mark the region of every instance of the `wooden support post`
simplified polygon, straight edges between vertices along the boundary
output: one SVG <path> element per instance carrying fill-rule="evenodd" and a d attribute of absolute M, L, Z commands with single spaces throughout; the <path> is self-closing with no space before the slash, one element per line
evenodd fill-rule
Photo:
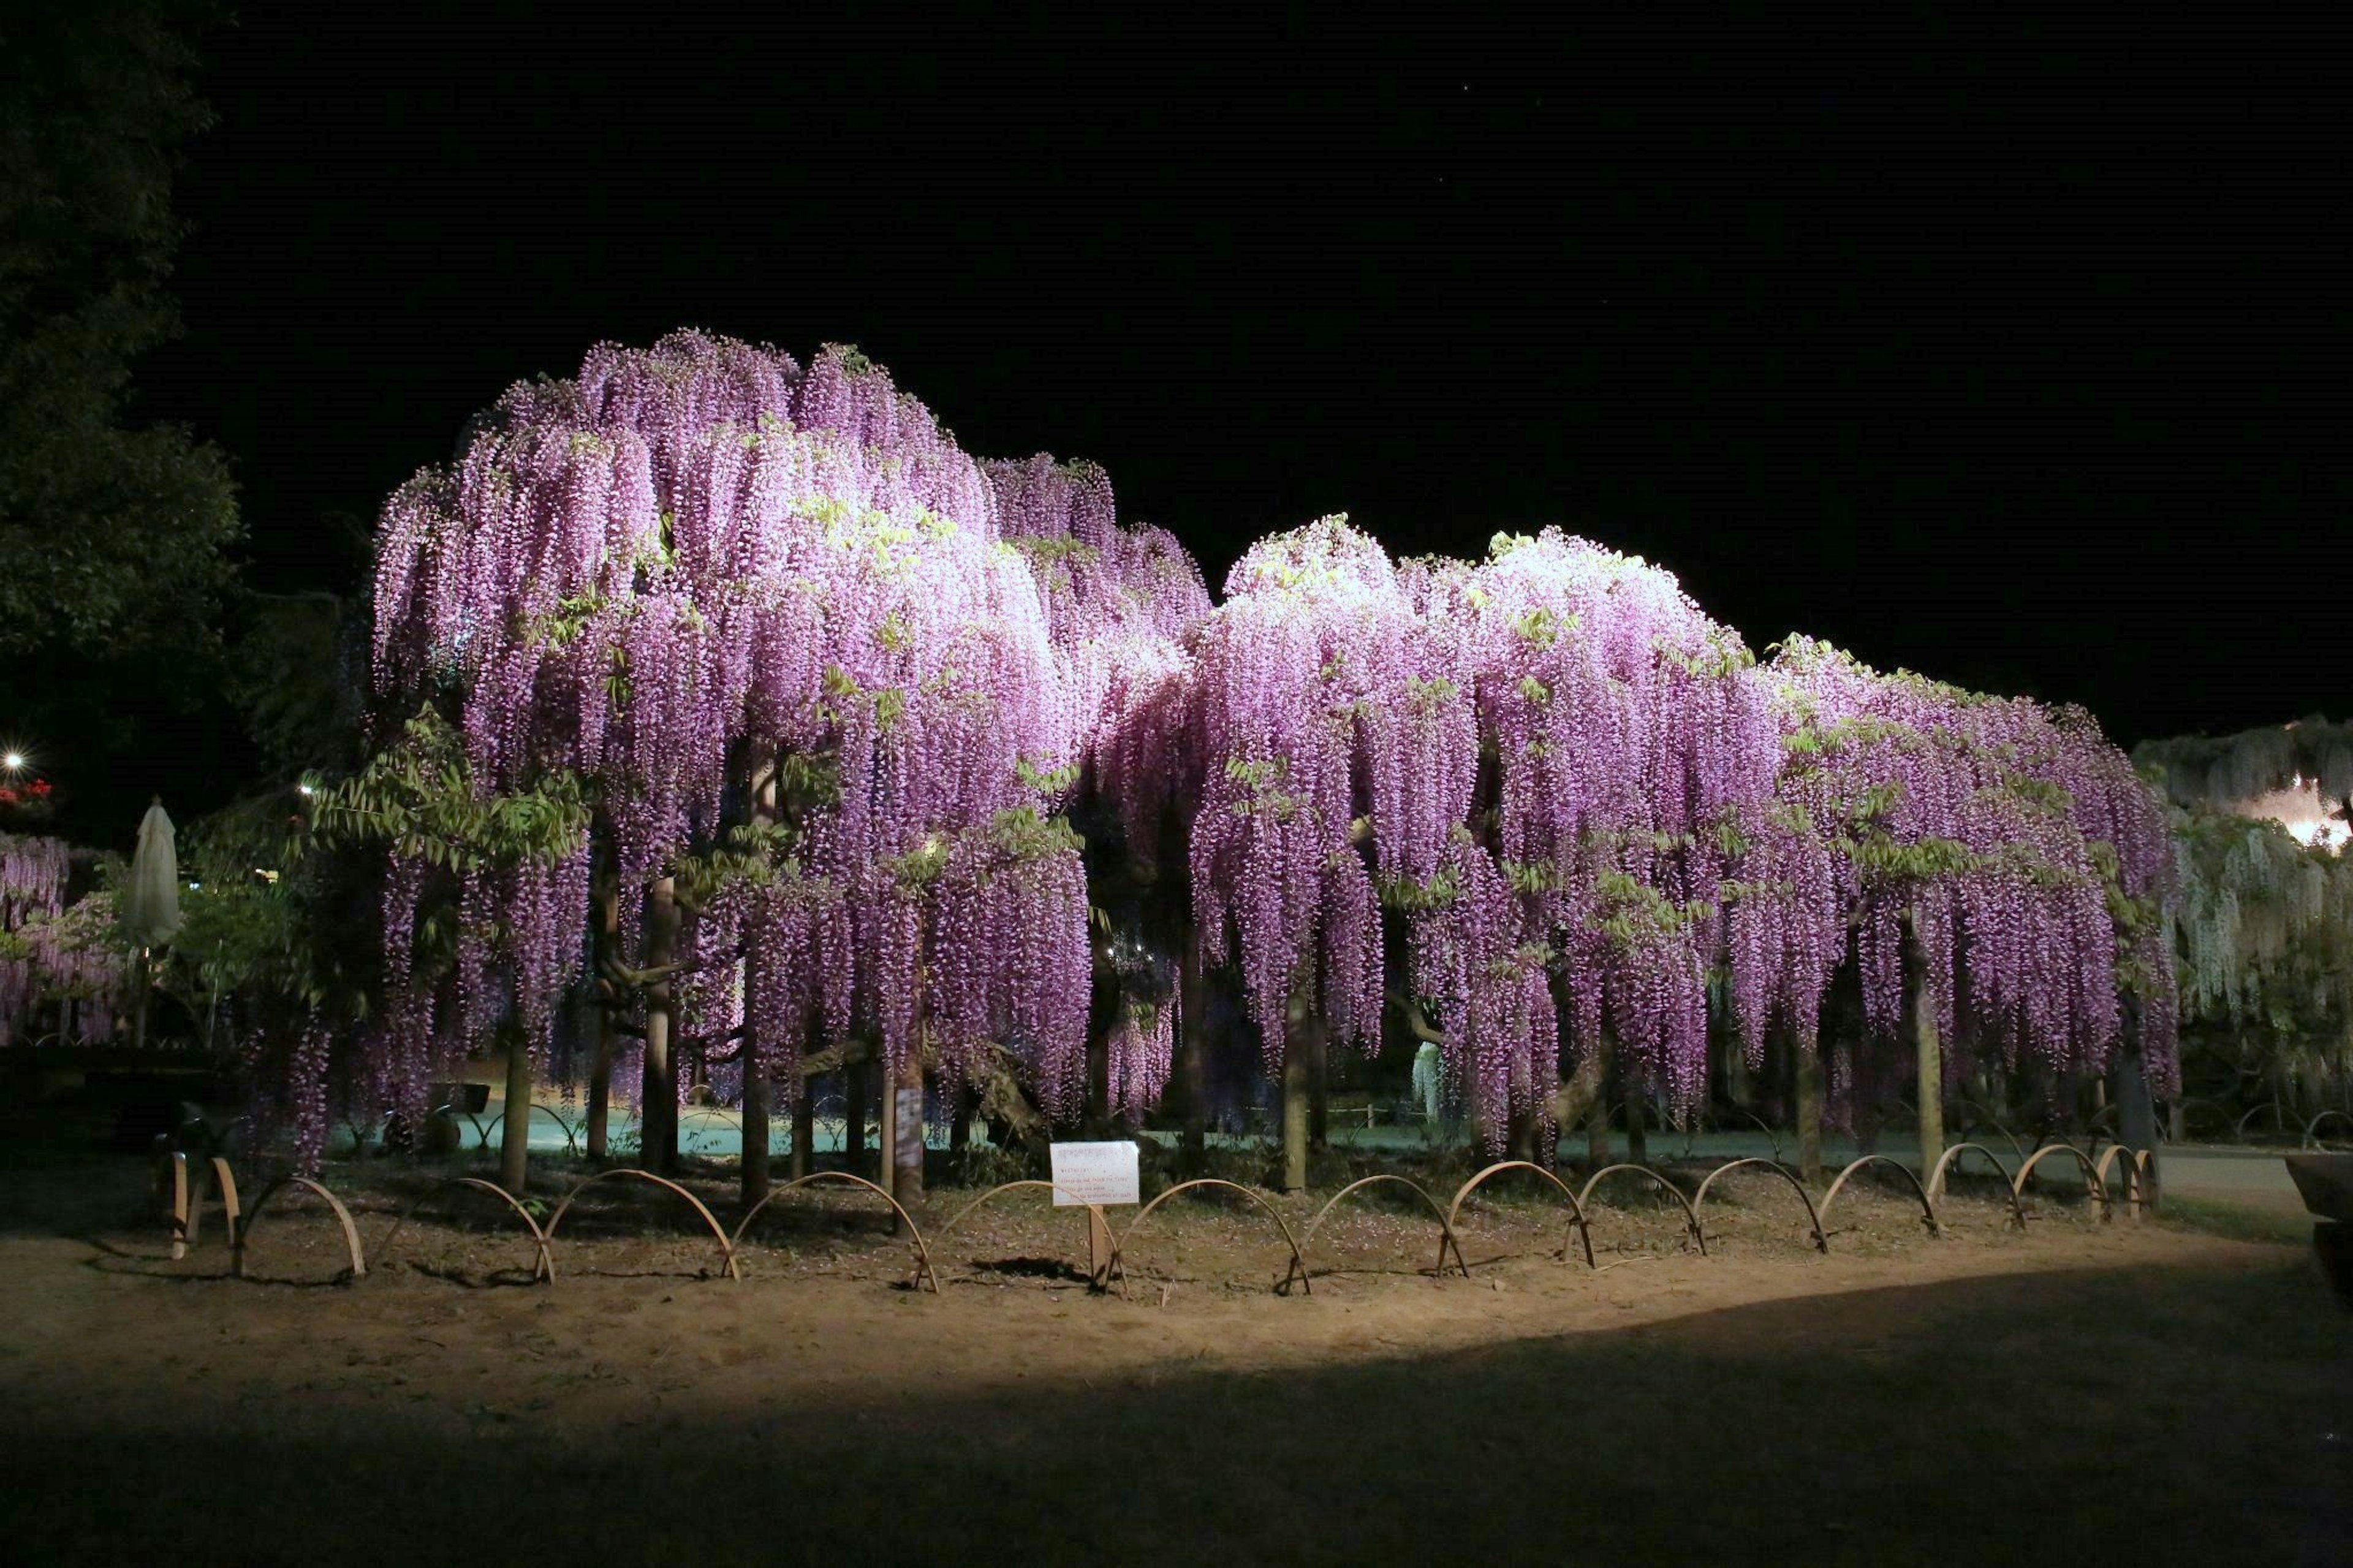
<path fill-rule="evenodd" d="M 1091 1288 L 1098 1291 L 1108 1289 L 1113 1258 L 1113 1237 L 1101 1205 L 1090 1205 L 1086 1208 L 1089 1242 L 1089 1269 Z"/>
<path fill-rule="evenodd" d="M 509 1034 L 501 1130 L 500 1184 L 519 1197 L 526 1191 L 533 1089 L 532 1069 L 526 1036 L 520 1027 L 509 1028 Z"/>
<path fill-rule="evenodd" d="M 617 1039 L 617 1012 L 614 1005 L 597 1006 L 596 1036 L 587 1092 L 586 1153 L 591 1162 L 607 1159 L 611 1077 Z M 618 899 L 617 888 L 607 885 L 597 893 L 598 952 L 607 952 L 617 939 Z"/>
<path fill-rule="evenodd" d="M 1917 1111 L 1921 1180 L 1929 1183 L 1944 1153 L 1946 1142 L 1942 1100 L 1944 1068 L 1935 1001 L 1923 965 L 1916 965 L 1912 994 L 1915 1044 Z M 1933 1191 L 1928 1195 L 1932 1201 L 1941 1194 Z"/>
<path fill-rule="evenodd" d="M 1795 1089 L 1799 1174 L 1808 1184 L 1819 1184 L 1822 1178 L 1822 1131 L 1824 1073 L 1819 1043 L 1811 1051 L 1791 1043 L 1795 1057 Z"/>
<path fill-rule="evenodd" d="M 747 1005 L 739 1059 L 742 1065 L 742 1109 L 739 1152 L 739 1200 L 746 1210 L 764 1200 L 770 1191 L 769 1086 L 763 1069 L 763 1044 L 751 1025 L 757 1013 Z M 749 761 L 748 809 L 754 825 L 772 828 L 779 819 L 779 763 L 773 744 L 753 747 Z M 763 993 L 758 943 L 747 942 L 743 979 L 746 1002 Z"/>
<path fill-rule="evenodd" d="M 1295 1039 L 1285 1053 L 1282 1080 L 1282 1192 L 1300 1193 L 1308 1185 L 1309 1152 L 1308 1081 L 1310 1069 Z"/>
<path fill-rule="evenodd" d="M 1180 1170 L 1188 1177 L 1199 1175 L 1206 1168 L 1209 1101 L 1208 1078 L 1207 993 L 1192 926 L 1188 921 L 1182 935 L 1179 961 L 1180 1006 L 1180 1035 L 1177 1073 L 1181 1085 L 1182 1121 Z"/>
<path fill-rule="evenodd" d="M 679 1100 L 673 1046 L 677 1005 L 675 985 L 670 976 L 665 973 L 648 988 L 641 1121 L 641 1159 L 645 1169 L 659 1174 L 672 1175 L 678 1169 Z M 647 966 L 659 969 L 675 962 L 681 919 L 673 879 L 666 875 L 655 881 L 648 894 L 645 930 Z"/>

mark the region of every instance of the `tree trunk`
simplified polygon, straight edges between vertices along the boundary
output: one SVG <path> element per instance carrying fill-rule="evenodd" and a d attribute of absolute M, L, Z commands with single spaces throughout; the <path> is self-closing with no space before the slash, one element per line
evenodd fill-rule
<path fill-rule="evenodd" d="M 1945 1152 L 1946 1141 L 1942 1100 L 1944 1073 L 1941 1042 L 1934 1001 L 1925 974 L 1916 965 L 1912 993 L 1915 1042 L 1917 1112 L 1921 1180 L 1926 1184 Z"/>
<path fill-rule="evenodd" d="M 1206 1169 L 1209 1100 L 1208 1079 L 1208 1041 L 1206 1023 L 1206 992 L 1192 925 L 1188 922 L 1182 934 L 1180 955 L 1180 1034 L 1177 1072 L 1181 1084 L 1182 1125 L 1180 1170 L 1188 1177 L 1198 1175 Z"/>
<path fill-rule="evenodd" d="M 1822 1178 L 1822 1132 L 1824 1075 L 1820 1046 L 1810 1051 L 1792 1045 L 1795 1057 L 1795 1090 L 1799 1175 L 1808 1184 L 1819 1184 Z"/>
<path fill-rule="evenodd" d="M 797 1094 L 792 1105 L 791 1149 L 788 1170 L 789 1178 L 796 1180 L 807 1176 L 814 1170 L 814 1080 L 805 1076 L 797 1079 Z"/>
<path fill-rule="evenodd" d="M 743 976 L 745 1001 L 745 1026 L 739 1047 L 743 1095 L 739 1170 L 739 1197 L 745 1209 L 765 1198 L 770 1190 L 769 1087 L 762 1068 L 765 1058 L 762 1042 L 751 1024 L 754 1016 L 748 1000 L 762 993 L 757 943 L 746 943 Z M 749 816 L 755 826 L 773 826 L 779 818 L 778 760 L 773 745 L 754 746 L 749 758 L 747 798 Z"/>
<path fill-rule="evenodd" d="M 678 1170 L 679 1100 L 673 1049 L 677 1003 L 673 977 L 663 973 L 648 989 L 641 1123 L 641 1159 L 646 1169 L 667 1177 Z M 658 969 L 675 962 L 680 921 L 673 879 L 664 875 L 649 890 L 645 931 L 647 967 Z"/>
<path fill-rule="evenodd" d="M 921 1205 L 924 1193 L 924 1128 L 923 1116 L 924 1081 L 920 1054 L 912 1041 L 902 1062 L 894 1068 L 885 1067 L 886 1096 L 884 1105 L 883 1154 L 891 1171 L 886 1182 L 897 1202 L 910 1208 Z"/>
<path fill-rule="evenodd" d="M 599 1162 L 607 1159 L 611 1078 L 617 1037 L 616 1007 L 600 1004 L 597 1008 L 596 1037 L 588 1088 L 586 1149 L 588 1159 Z M 607 885 L 597 892 L 598 952 L 607 952 L 617 937 L 618 897 L 617 889 Z"/>
<path fill-rule="evenodd" d="M 748 1207 L 765 1198 L 770 1191 L 770 1142 L 767 1086 L 754 1061 L 751 1059 L 752 1043 L 748 1037 L 741 1048 L 744 1051 L 739 1183 L 740 1201 Z"/>
<path fill-rule="evenodd" d="M 501 1150 L 500 1184 L 513 1194 L 521 1195 L 526 1188 L 533 1088 L 531 1063 L 526 1037 L 521 1029 L 511 1029 L 507 1058 Z"/>
<path fill-rule="evenodd" d="M 1308 1058 L 1309 1082 L 1309 1145 L 1312 1150 L 1321 1152 L 1329 1149 L 1329 1041 L 1327 1030 L 1317 1026 L 1311 1034 L 1312 1046 Z"/>
<path fill-rule="evenodd" d="M 1584 1062 L 1580 1063 L 1575 1078 L 1583 1079 L 1590 1075 L 1592 1092 L 1587 1123 L 1588 1169 L 1597 1170 L 1611 1163 L 1611 1141 L 1609 1117 L 1609 1106 L 1607 1089 L 1611 1059 L 1616 1055 L 1614 1038 L 1605 1030 Z"/>
<path fill-rule="evenodd" d="M 1282 1144 L 1283 1157 L 1282 1190 L 1286 1193 L 1303 1192 L 1307 1186 L 1309 1160 L 1309 1068 L 1296 1038 L 1285 1052 L 1282 1081 Z"/>

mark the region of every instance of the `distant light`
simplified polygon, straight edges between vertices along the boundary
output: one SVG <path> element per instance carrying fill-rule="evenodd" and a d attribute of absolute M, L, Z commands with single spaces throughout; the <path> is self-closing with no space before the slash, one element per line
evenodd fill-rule
<path fill-rule="evenodd" d="M 187 884 L 189 890 L 201 890 L 201 882 L 192 881 Z"/>
<path fill-rule="evenodd" d="M 298 785 L 299 793 L 305 796 L 311 796 L 316 794 L 314 786 L 308 783 L 302 783 Z"/>
<path fill-rule="evenodd" d="M 19 770 L 25 767 L 26 760 L 22 753 L 13 751 L 6 753 L 4 758 L 0 758 L 0 764 L 11 770 Z"/>

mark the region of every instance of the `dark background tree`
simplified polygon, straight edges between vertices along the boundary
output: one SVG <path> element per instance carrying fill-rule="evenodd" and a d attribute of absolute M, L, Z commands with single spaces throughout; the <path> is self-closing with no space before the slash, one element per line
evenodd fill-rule
<path fill-rule="evenodd" d="M 6 671 L 0 729 L 60 784 L 59 826 L 71 837 L 124 838 L 147 792 L 202 777 L 174 791 L 217 795 L 220 772 L 236 762 L 221 725 L 192 721 L 217 714 L 218 616 L 241 527 L 226 455 L 181 426 L 126 419 L 134 362 L 177 331 L 180 318 L 165 288 L 184 226 L 172 209 L 173 178 L 187 142 L 211 121 L 193 86 L 198 38 L 213 10 L 164 0 L 102 0 L 102 4 L 19 7 L 0 26 L 0 668 Z"/>

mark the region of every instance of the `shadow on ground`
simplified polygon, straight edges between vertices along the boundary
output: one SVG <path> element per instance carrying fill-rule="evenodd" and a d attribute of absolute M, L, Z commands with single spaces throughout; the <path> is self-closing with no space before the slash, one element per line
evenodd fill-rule
<path fill-rule="evenodd" d="M 1451 1353 L 1252 1373 L 1159 1361 L 1070 1385 L 925 1386 L 920 1364 L 892 1390 L 810 1408 L 642 1401 L 630 1426 L 576 1424 L 559 1399 L 489 1411 L 454 1428 L 446 1391 L 438 1406 L 364 1404 L 331 1390 L 239 1404 L 233 1394 L 151 1429 L 122 1430 L 53 1415 L 27 1426 L 0 1381 L 0 1532 L 15 1563 L 174 1562 L 178 1563 L 1053 1562 L 1113 1558 L 1256 1562 L 2008 1563 L 2034 1560 L 2223 1563 L 2353 1561 L 2353 1467 L 2320 1439 L 2347 1427 L 2353 1336 L 2306 1262 L 2283 1250 L 2246 1248 L 2246 1263 L 1988 1277 L 1774 1302 Z"/>

